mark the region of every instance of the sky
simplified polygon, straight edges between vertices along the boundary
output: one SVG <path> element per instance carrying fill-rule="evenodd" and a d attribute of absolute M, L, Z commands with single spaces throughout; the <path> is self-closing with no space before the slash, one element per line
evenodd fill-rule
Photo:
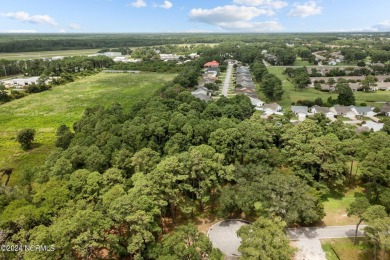
<path fill-rule="evenodd" d="M 0 0 L 0 33 L 134 33 L 150 33 L 155 32 L 162 33 L 195 32 L 224 33 L 257 32 L 261 33 L 274 32 L 390 32 L 390 0 L 245 0 L 103 0 Z"/>

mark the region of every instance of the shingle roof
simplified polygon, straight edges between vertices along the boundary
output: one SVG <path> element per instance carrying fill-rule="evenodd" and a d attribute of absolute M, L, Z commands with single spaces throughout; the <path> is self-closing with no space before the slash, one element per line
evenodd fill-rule
<path fill-rule="evenodd" d="M 337 105 L 333 107 L 334 109 L 337 113 L 338 114 L 345 114 L 349 112 L 352 112 L 351 107 L 347 106 L 339 106 Z"/>
<path fill-rule="evenodd" d="M 390 102 L 386 103 L 381 109 L 381 112 L 389 113 L 390 111 Z"/>
<path fill-rule="evenodd" d="M 266 104 L 263 106 L 263 110 L 269 109 L 275 111 L 277 111 L 280 106 L 278 106 L 280 105 L 276 103 L 272 103 L 270 104 Z"/>
<path fill-rule="evenodd" d="M 367 113 L 374 110 L 373 109 L 372 107 L 355 107 L 357 106 L 354 107 L 355 109 L 359 114 L 363 114 Z"/>
<path fill-rule="evenodd" d="M 319 113 L 323 113 L 325 114 L 331 112 L 329 107 L 321 107 L 317 105 L 316 105 L 311 108 L 317 110 L 315 111 Z"/>
<path fill-rule="evenodd" d="M 297 113 L 302 113 L 307 114 L 308 112 L 308 107 L 306 106 L 291 106 L 291 109 L 294 113 L 299 114 Z"/>

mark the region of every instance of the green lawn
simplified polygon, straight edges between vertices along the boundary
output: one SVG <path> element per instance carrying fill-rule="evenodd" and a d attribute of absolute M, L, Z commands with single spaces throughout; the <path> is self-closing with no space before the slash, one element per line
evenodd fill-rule
<path fill-rule="evenodd" d="M 374 255 L 369 246 L 367 242 L 366 238 L 358 238 L 357 246 L 353 244 L 353 239 L 347 238 L 340 238 L 338 239 L 329 239 L 321 240 L 322 247 L 326 254 L 327 260 L 334 260 L 338 259 L 343 260 L 369 260 L 374 259 Z M 378 252 L 378 260 L 382 256 L 382 252 Z M 389 251 L 384 259 L 389 259 Z"/>
<path fill-rule="evenodd" d="M 101 49 L 83 49 L 81 50 L 66 50 L 50 51 L 32 52 L 28 52 L 6 53 L 2 53 L 0 58 L 12 60 L 16 60 L 33 59 L 48 58 L 56 56 L 76 56 L 87 55 L 96 53 Z"/>
<path fill-rule="evenodd" d="M 307 61 L 303 61 L 302 59 L 298 57 L 295 61 L 293 65 L 296 66 L 308 66 L 313 65 L 311 64 Z"/>
<path fill-rule="evenodd" d="M 283 74 L 285 67 L 267 67 L 268 71 L 276 75 L 281 79 L 283 84 L 283 88 L 285 92 L 283 95 L 282 100 L 278 102 L 285 109 L 290 107 L 292 102 L 296 102 L 299 100 L 310 100 L 314 101 L 316 98 L 321 97 L 325 103 L 330 96 L 334 99 L 338 98 L 336 93 L 331 94 L 326 92 L 322 92 L 314 89 L 315 88 L 308 88 L 300 91 L 296 91 L 293 84 L 288 80 L 287 76 Z M 356 104 L 367 103 L 367 105 L 371 105 L 379 107 L 383 106 L 383 104 L 375 103 L 376 102 L 386 102 L 390 101 L 390 91 L 383 91 L 371 92 L 367 93 L 358 91 L 360 92 L 354 92 Z M 261 100 L 266 100 L 264 95 L 260 95 Z"/>
<path fill-rule="evenodd" d="M 352 225 L 357 224 L 358 220 L 355 216 L 349 217 L 347 216 L 347 212 L 346 210 L 349 205 L 355 200 L 355 192 L 361 192 L 364 190 L 359 187 L 358 188 L 352 189 L 342 194 L 338 193 L 332 192 L 325 197 L 323 201 L 324 208 L 326 215 L 323 219 L 323 223 L 328 226 L 347 225 Z"/>
<path fill-rule="evenodd" d="M 10 185 L 16 184 L 20 172 L 31 167 L 42 165 L 46 157 L 54 147 L 55 135 L 56 128 L 62 124 L 70 126 L 81 117 L 85 108 L 97 105 L 101 105 L 108 106 L 115 102 L 121 103 L 125 109 L 129 109 L 134 103 L 144 98 L 152 96 L 154 92 L 166 82 L 175 76 L 171 74 L 145 73 L 135 74 L 111 74 L 101 73 L 96 75 L 84 78 L 72 83 L 66 85 L 53 88 L 52 90 L 30 95 L 21 99 L 4 104 L 0 106 L 0 168 L 7 167 L 12 167 L 15 169 L 10 181 Z M 34 148 L 30 151 L 23 151 L 15 140 L 16 132 L 23 128 L 32 128 L 36 130 L 36 137 Z"/>

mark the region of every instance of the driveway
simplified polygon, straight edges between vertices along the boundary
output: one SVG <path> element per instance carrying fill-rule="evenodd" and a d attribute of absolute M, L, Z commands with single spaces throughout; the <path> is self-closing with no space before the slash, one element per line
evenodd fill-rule
<path fill-rule="evenodd" d="M 237 236 L 237 232 L 243 225 L 247 225 L 249 223 L 239 220 L 232 219 L 228 220 L 221 221 L 215 224 L 210 228 L 208 232 L 208 236 L 214 248 L 220 249 L 225 255 L 231 259 L 237 259 L 241 255 L 238 251 L 241 242 L 241 238 Z"/>
<path fill-rule="evenodd" d="M 232 73 L 233 65 L 234 64 L 228 64 L 228 66 L 226 76 L 224 81 L 223 90 L 222 88 L 222 93 L 226 98 L 228 94 L 228 90 L 229 86 Z"/>
<path fill-rule="evenodd" d="M 326 260 L 325 253 L 322 249 L 320 239 L 343 238 L 354 237 L 355 231 L 356 226 L 352 225 L 346 226 L 339 226 L 317 227 L 291 228 L 286 230 L 287 235 L 289 236 L 290 240 L 295 240 L 297 241 L 296 245 L 298 249 L 298 251 L 295 257 L 296 260 Z M 365 225 L 359 225 L 358 237 L 364 236 L 364 234 L 361 230 L 366 226 Z"/>

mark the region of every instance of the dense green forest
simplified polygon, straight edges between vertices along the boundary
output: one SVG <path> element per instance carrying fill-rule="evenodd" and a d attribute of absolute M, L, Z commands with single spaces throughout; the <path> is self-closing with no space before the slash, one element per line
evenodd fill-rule
<path fill-rule="evenodd" d="M 373 40 L 377 40 L 381 37 L 386 37 L 387 34 L 383 33 L 370 34 L 336 33 L 310 34 L 311 33 L 282 34 L 229 34 L 224 33 L 216 34 L 209 34 L 205 33 L 193 34 L 189 33 L 167 34 L 160 34 L 0 34 L 0 53 L 36 51 L 63 50 L 88 49 L 105 48 L 130 47 L 149 46 L 172 44 L 222 43 L 227 42 L 241 41 L 245 43 L 255 43 L 259 42 L 274 43 L 284 43 L 288 41 L 292 43 L 310 42 L 314 44 L 323 43 L 331 43 L 354 44 L 356 39 L 358 39 L 365 35 Z"/>
<path fill-rule="evenodd" d="M 348 214 L 356 216 L 369 225 L 366 234 L 373 249 L 385 249 L 388 245 L 388 233 L 390 206 L 390 138 L 388 125 L 380 132 L 356 133 L 355 128 L 340 121 L 332 122 L 322 114 L 318 114 L 298 124 L 290 123 L 291 114 L 264 119 L 256 112 L 249 98 L 243 95 L 206 102 L 194 98 L 188 90 L 197 85 L 203 63 L 214 59 L 220 61 L 233 58 L 249 64 L 254 78 L 259 84 L 258 93 L 262 92 L 270 100 L 279 100 L 283 95 L 282 81 L 275 75 L 269 73 L 262 61 L 261 51 L 264 47 L 290 64 L 297 58 L 311 60 L 306 50 L 333 50 L 324 43 L 352 44 L 354 35 L 321 34 L 314 37 L 308 34 L 274 35 L 247 35 L 244 42 L 239 34 L 219 35 L 115 35 L 109 40 L 106 35 L 51 35 L 41 41 L 32 41 L 37 35 L 26 35 L 18 39 L 8 35 L 0 40 L 0 46 L 9 51 L 27 41 L 32 43 L 25 48 L 65 48 L 63 43 L 68 42 L 68 48 L 89 48 L 89 43 L 93 48 L 123 47 L 164 43 L 186 43 L 209 42 L 232 40 L 216 47 L 198 46 L 195 50 L 202 54 L 201 58 L 182 65 L 148 59 L 136 64 L 116 64 L 108 57 L 74 57 L 56 61 L 35 60 L 17 61 L 0 60 L 4 75 L 23 74 L 68 77 L 108 68 L 179 73 L 174 79 L 156 92 L 154 96 L 134 105 L 130 111 L 125 111 L 118 102 L 108 107 L 97 106 L 86 109 L 81 119 L 72 125 L 63 125 L 57 129 L 56 150 L 48 156 L 44 165 L 24 171 L 15 186 L 0 186 L 0 244 L 19 245 L 53 245 L 55 250 L 48 252 L 31 251 L 3 252 L 6 258 L 43 259 L 222 259 L 222 252 L 213 248 L 207 237 L 193 225 L 198 216 L 216 216 L 222 218 L 242 218 L 252 221 L 253 225 L 238 231 L 243 240 L 240 249 L 245 260 L 255 256 L 273 259 L 288 259 L 293 254 L 282 228 L 319 224 L 326 214 L 323 203 L 325 197 L 332 193 L 341 193 L 352 187 L 360 186 L 364 192 L 355 194 L 356 199 L 348 209 Z M 368 54 L 386 62 L 389 50 L 383 42 L 373 42 L 370 49 L 363 40 L 358 49 L 342 49 L 351 60 L 359 59 Z M 304 67 L 284 70 L 298 90 L 304 89 L 308 83 L 309 75 Z M 306 49 L 299 47 L 285 47 L 286 41 L 301 43 L 309 39 L 314 44 Z M 268 235 L 274 235 L 280 243 L 269 244 Z M 385 74 L 390 66 L 383 66 Z M 257 239 L 250 239 L 253 231 Z M 31 144 L 24 149 L 35 149 Z M 354 169 L 357 161 L 360 171 Z M 268 247 L 274 250 L 261 250 Z"/>
<path fill-rule="evenodd" d="M 249 98 L 239 95 L 229 99 L 222 97 L 217 101 L 208 103 L 195 99 L 182 85 L 181 79 L 190 80 L 198 71 L 194 67 L 183 71 L 152 98 L 136 105 L 126 114 L 119 103 L 107 108 L 97 106 L 86 110 L 82 119 L 71 127 L 63 126 L 58 129 L 57 151 L 48 156 L 45 165 L 24 172 L 17 187 L 1 187 L 0 204 L 0 227 L 3 231 L 3 237 L 8 243 L 23 244 L 56 245 L 54 252 L 29 252 L 7 253 L 11 257 L 22 256 L 28 259 L 56 259 L 97 258 L 106 255 L 110 258 L 183 259 L 185 253 L 192 254 L 189 259 L 197 259 L 202 255 L 208 255 L 212 259 L 221 259 L 221 252 L 212 249 L 210 242 L 192 226 L 183 226 L 168 234 L 168 222 L 185 224 L 201 213 L 216 214 L 222 217 L 242 215 L 249 219 L 260 217 L 275 219 L 275 230 L 281 230 L 284 226 L 307 225 L 320 221 L 325 214 L 320 197 L 330 191 L 341 191 L 352 183 L 359 183 L 367 188 L 366 196 L 369 205 L 383 205 L 389 213 L 390 169 L 389 153 L 390 137 L 386 132 L 359 134 L 340 122 L 332 123 L 320 114 L 293 127 L 287 117 L 265 121 L 255 114 Z M 183 242 L 182 238 L 191 239 L 198 249 L 190 251 L 175 250 L 172 244 Z M 352 177 L 348 162 L 358 160 L 361 166 L 361 175 Z"/>

